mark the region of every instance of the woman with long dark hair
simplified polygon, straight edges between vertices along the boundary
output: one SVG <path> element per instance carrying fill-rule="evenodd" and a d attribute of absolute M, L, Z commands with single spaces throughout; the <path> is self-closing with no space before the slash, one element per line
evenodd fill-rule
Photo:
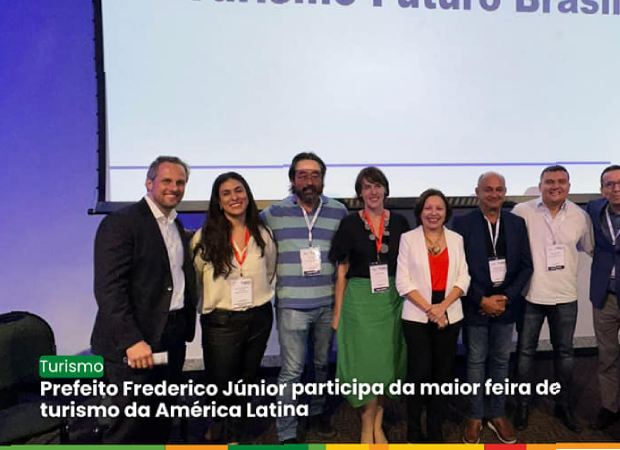
<path fill-rule="evenodd" d="M 235 172 L 220 174 L 214 182 L 205 223 L 195 235 L 192 241 L 200 298 L 198 309 L 202 331 L 203 358 L 208 382 L 216 384 L 221 392 L 228 382 L 242 380 L 247 384 L 254 381 L 266 348 L 272 325 L 273 311 L 271 300 L 274 296 L 276 253 L 276 248 L 271 232 L 261 221 L 250 187 L 242 176 Z M 232 444 L 238 442 L 241 432 L 241 420 L 228 420 L 225 434 L 220 439 Z M 219 440 L 215 428 L 222 429 L 221 422 L 216 421 L 214 426 L 204 436 L 209 440 Z M 220 396 L 216 401 L 220 404 L 239 404 L 242 399 Z"/>

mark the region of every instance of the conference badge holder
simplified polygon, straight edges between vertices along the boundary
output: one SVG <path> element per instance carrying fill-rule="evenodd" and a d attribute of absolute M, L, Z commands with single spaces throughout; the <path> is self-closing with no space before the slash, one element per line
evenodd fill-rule
<path fill-rule="evenodd" d="M 506 261 L 504 258 L 499 258 L 493 259 L 489 259 L 489 268 L 491 280 L 494 287 L 500 286 L 504 282 L 507 270 Z"/>
<path fill-rule="evenodd" d="M 370 271 L 371 293 L 380 293 L 389 290 L 389 283 L 388 264 L 383 262 L 376 262 L 370 264 Z"/>
<path fill-rule="evenodd" d="M 557 245 L 550 245 L 546 247 L 546 254 L 547 270 L 550 271 L 561 270 L 565 268 L 565 264 L 564 245 L 561 244 Z"/>
<path fill-rule="evenodd" d="M 320 246 L 310 247 L 300 249 L 300 256 L 303 276 L 316 276 L 321 274 L 321 257 Z"/>
<path fill-rule="evenodd" d="M 231 297 L 233 310 L 238 310 L 248 308 L 253 306 L 252 287 L 252 280 L 249 278 L 242 278 L 230 280 Z"/>

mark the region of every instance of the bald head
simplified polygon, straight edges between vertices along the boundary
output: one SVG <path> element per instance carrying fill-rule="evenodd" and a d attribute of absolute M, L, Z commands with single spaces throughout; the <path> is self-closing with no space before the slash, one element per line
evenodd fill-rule
<path fill-rule="evenodd" d="M 505 187 L 505 180 L 504 176 L 496 172 L 492 171 L 488 171 L 480 175 L 478 179 L 478 183 L 477 186 L 480 187 L 487 177 L 496 177 L 500 179 L 504 187 Z"/>
<path fill-rule="evenodd" d="M 486 215 L 495 215 L 499 214 L 502 205 L 505 199 L 506 191 L 505 179 L 501 174 L 494 172 L 485 172 L 478 178 L 478 185 L 475 191 L 478 198 L 481 211 Z"/>

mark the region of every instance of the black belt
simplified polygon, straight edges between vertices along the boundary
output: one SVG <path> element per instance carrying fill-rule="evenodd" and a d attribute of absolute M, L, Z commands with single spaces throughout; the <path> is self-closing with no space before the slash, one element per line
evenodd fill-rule
<path fill-rule="evenodd" d="M 244 310 L 231 310 L 221 309 L 215 308 L 210 314 L 214 314 L 233 315 L 241 316 L 242 315 L 249 315 L 253 313 L 262 309 L 271 308 L 272 306 L 270 302 L 267 302 L 262 305 L 258 306 L 254 306 Z"/>
<path fill-rule="evenodd" d="M 168 321 L 177 320 L 181 319 L 185 317 L 185 314 L 184 309 L 179 309 L 175 310 L 169 311 L 168 316 Z"/>

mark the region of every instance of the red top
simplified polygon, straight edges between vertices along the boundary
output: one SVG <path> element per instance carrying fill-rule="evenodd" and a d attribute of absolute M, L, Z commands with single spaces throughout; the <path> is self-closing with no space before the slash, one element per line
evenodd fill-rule
<path fill-rule="evenodd" d="M 449 261 L 449 255 L 446 247 L 439 255 L 434 256 L 429 253 L 428 255 L 430 268 L 432 288 L 433 291 L 445 291 L 446 289 Z"/>

